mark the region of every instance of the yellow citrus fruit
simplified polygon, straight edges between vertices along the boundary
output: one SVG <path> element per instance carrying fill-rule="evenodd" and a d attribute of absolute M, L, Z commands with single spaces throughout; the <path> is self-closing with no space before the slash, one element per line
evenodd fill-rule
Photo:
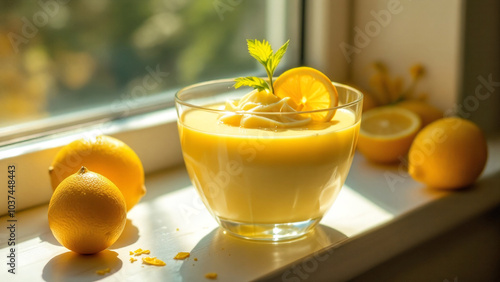
<path fill-rule="evenodd" d="M 280 98 L 289 97 L 294 104 L 294 108 L 299 111 L 312 111 L 326 109 L 338 106 L 338 94 L 335 87 L 327 76 L 315 69 L 307 67 L 299 67 L 288 70 L 277 78 L 273 85 L 275 95 Z M 334 109 L 333 111 L 320 111 L 315 113 L 311 113 L 310 116 L 314 121 L 330 121 L 335 113 Z"/>
<path fill-rule="evenodd" d="M 386 106 L 372 109 L 363 113 L 357 148 L 365 157 L 371 161 L 379 163 L 390 163 L 397 162 L 400 157 L 404 157 L 407 153 L 413 140 L 421 126 L 420 118 L 414 113 L 405 109 L 392 106 Z"/>
<path fill-rule="evenodd" d="M 49 170 L 52 186 L 54 190 L 65 178 L 79 170 L 81 166 L 85 166 L 90 170 L 104 176 L 114 183 L 122 192 L 126 202 L 128 212 L 135 204 L 137 204 L 146 191 L 144 184 L 144 172 L 142 164 L 139 158 L 131 148 L 120 140 L 104 135 L 91 138 L 80 139 L 72 142 L 61 149 L 55 157 Z"/>
<path fill-rule="evenodd" d="M 63 180 L 54 192 L 49 203 L 48 218 L 50 228 L 57 241 L 70 250 L 82 254 L 93 254 L 101 251 L 112 245 L 120 236 L 125 226 L 127 212 L 124 197 L 117 187 L 110 180 L 99 174 L 89 171 L 83 166 L 79 171 Z"/>
<path fill-rule="evenodd" d="M 441 118 L 443 118 L 443 112 L 439 109 L 425 102 L 417 100 L 408 100 L 400 102 L 396 106 L 402 107 L 411 111 L 417 114 L 421 119 L 422 123 L 422 127 L 424 127 L 432 122 Z"/>
<path fill-rule="evenodd" d="M 414 179 L 431 187 L 446 189 L 450 189 L 464 187 L 474 183 L 484 169 L 487 158 L 487 145 L 486 140 L 480 128 L 472 122 L 467 120 L 455 117 L 439 119 L 430 124 L 419 132 L 412 145 L 409 154 L 409 173 Z"/>

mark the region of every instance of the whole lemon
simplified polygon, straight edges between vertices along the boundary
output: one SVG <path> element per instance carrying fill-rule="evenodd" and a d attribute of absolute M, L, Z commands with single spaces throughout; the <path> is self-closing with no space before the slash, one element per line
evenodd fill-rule
<path fill-rule="evenodd" d="M 103 135 L 95 137 L 76 140 L 65 146 L 58 152 L 49 168 L 49 173 L 53 190 L 65 179 L 65 178 L 79 170 L 83 166 L 94 172 L 98 173 L 104 176 L 114 183 L 123 194 L 127 207 L 127 211 L 137 204 L 142 197 L 147 192 L 144 183 L 144 172 L 142 164 L 139 158 L 133 150 L 123 142 L 110 136 Z"/>
<path fill-rule="evenodd" d="M 109 180 L 103 176 L 88 170 L 83 166 L 79 171 L 63 180 L 54 192 L 49 203 L 48 216 L 49 227 L 57 241 L 70 250 L 82 254 L 93 254 L 101 251 L 112 245 L 120 236 L 125 226 L 127 212 L 124 197 L 117 187 Z"/>
<path fill-rule="evenodd" d="M 467 120 L 455 117 L 446 118 L 440 119 L 430 124 L 420 131 L 413 142 L 409 152 L 409 173 L 414 179 L 431 187 L 446 189 L 450 189 L 464 187 L 474 183 L 484 169 L 487 159 L 487 144 L 484 135 L 479 127 L 475 124 Z"/>

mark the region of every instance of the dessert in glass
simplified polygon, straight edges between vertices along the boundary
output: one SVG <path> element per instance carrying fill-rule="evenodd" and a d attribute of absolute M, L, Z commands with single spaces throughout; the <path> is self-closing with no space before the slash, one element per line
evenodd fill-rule
<path fill-rule="evenodd" d="M 296 68 L 286 72 L 275 80 L 272 90 L 259 88 L 255 90 L 234 87 L 234 80 L 230 79 L 210 81 L 193 85 L 180 90 L 176 95 L 179 131 L 183 155 L 189 176 L 207 208 L 225 231 L 239 237 L 257 240 L 279 241 L 293 239 L 305 235 L 316 226 L 335 200 L 347 176 L 355 150 L 361 118 L 362 94 L 356 89 L 337 83 L 333 83 L 318 71 L 310 68 Z M 311 103 L 305 103 L 306 98 L 310 98 Z M 324 108 L 316 108 L 324 102 Z M 317 98 L 326 93 L 327 97 Z"/>

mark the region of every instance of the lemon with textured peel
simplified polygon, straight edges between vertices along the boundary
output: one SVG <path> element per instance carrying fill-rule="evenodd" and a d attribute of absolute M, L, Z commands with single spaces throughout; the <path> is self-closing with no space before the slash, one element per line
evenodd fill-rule
<path fill-rule="evenodd" d="M 49 173 L 53 190 L 65 179 L 65 178 L 79 170 L 81 166 L 85 166 L 91 171 L 101 174 L 113 182 L 123 194 L 127 205 L 127 211 L 136 205 L 146 192 L 144 184 L 144 172 L 142 164 L 136 153 L 125 143 L 113 137 L 103 135 L 95 137 L 76 140 L 65 146 L 58 152 L 49 168 Z"/>
<path fill-rule="evenodd" d="M 413 140 L 421 126 L 421 121 L 417 114 L 402 108 L 389 106 L 372 109 L 363 113 L 358 142 L 358 149 L 365 157 L 371 161 L 379 163 L 392 163 L 396 162 L 407 154 Z"/>
<path fill-rule="evenodd" d="M 336 89 L 328 77 L 318 70 L 308 67 L 299 67 L 288 70 L 278 77 L 274 83 L 274 93 L 277 97 L 282 98 L 289 97 L 295 110 L 300 111 L 312 111 L 332 108 L 338 106 L 338 94 Z M 324 111 L 308 114 L 313 121 L 327 122 L 331 120 L 335 114 L 335 110 Z"/>
<path fill-rule="evenodd" d="M 455 117 L 439 119 L 430 124 L 420 131 L 414 141 L 410 149 L 408 167 L 409 173 L 414 179 L 431 187 L 445 189 L 454 189 L 468 186 L 475 182 L 482 172 L 486 164 L 487 158 L 487 145 L 486 140 L 480 128 L 472 122 L 467 120 Z"/>
<path fill-rule="evenodd" d="M 79 254 L 92 254 L 97 253 L 111 246 L 120 236 L 125 226 L 127 213 L 124 197 L 118 188 L 109 180 L 103 176 L 88 170 L 83 166 L 79 171 L 62 181 L 53 194 L 49 203 L 48 216 L 49 227 L 57 241 L 67 248 Z"/>

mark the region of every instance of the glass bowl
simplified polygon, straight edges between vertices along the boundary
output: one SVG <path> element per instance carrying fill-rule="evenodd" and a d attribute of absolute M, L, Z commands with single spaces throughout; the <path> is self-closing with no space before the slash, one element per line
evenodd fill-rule
<path fill-rule="evenodd" d="M 200 83 L 181 89 L 175 96 L 180 138 L 184 160 L 190 178 L 207 208 L 225 231 L 239 237 L 256 240 L 280 241 L 293 239 L 305 235 L 317 225 L 327 210 L 331 207 L 346 179 L 354 154 L 360 126 L 363 95 L 358 90 L 343 84 L 333 83 L 337 90 L 340 104 L 335 108 L 323 109 L 313 112 L 334 111 L 335 115 L 329 123 L 312 123 L 302 127 L 285 129 L 277 128 L 244 128 L 221 123 L 218 118 L 229 113 L 223 109 L 226 100 L 237 100 L 252 90 L 233 88 L 234 80 L 228 79 Z M 297 115 L 297 113 L 258 113 L 271 118 L 275 115 Z M 302 116 L 308 116 L 312 112 L 297 112 Z M 256 113 L 238 112 L 243 115 Z"/>

